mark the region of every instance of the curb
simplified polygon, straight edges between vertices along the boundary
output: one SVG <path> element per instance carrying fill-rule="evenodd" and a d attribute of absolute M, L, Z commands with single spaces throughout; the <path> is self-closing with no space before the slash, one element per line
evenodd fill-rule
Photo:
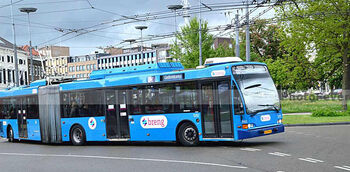
<path fill-rule="evenodd" d="M 299 124 L 287 124 L 283 125 L 286 127 L 290 127 L 305 126 L 320 126 L 335 125 L 350 125 L 350 122 L 339 122 L 335 123 L 315 123 Z"/>

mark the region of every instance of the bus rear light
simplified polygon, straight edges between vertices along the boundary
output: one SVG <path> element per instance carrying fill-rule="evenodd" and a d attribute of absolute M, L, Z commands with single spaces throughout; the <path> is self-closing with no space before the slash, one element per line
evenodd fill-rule
<path fill-rule="evenodd" d="M 242 127 L 244 129 L 248 129 L 248 124 L 243 124 Z"/>
<path fill-rule="evenodd" d="M 243 128 L 240 126 L 236 127 L 239 128 Z"/>

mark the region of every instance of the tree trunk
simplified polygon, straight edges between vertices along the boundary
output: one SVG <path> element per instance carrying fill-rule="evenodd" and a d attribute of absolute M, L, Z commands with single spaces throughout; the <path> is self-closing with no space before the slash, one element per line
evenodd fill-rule
<path fill-rule="evenodd" d="M 343 65 L 344 69 L 342 85 L 342 91 L 343 99 L 342 106 L 343 104 L 343 109 L 345 112 L 348 108 L 347 101 L 350 100 L 350 64 L 349 49 L 349 43 L 347 42 L 344 43 L 343 52 Z M 344 38 L 346 38 L 346 33 L 344 33 Z"/>

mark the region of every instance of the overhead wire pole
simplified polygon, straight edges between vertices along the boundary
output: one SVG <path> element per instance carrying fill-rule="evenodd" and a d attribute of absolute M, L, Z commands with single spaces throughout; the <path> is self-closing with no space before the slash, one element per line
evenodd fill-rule
<path fill-rule="evenodd" d="M 176 48 L 178 44 L 177 43 L 177 34 L 176 36 L 178 27 L 177 24 L 177 19 L 176 21 L 177 15 L 176 11 L 183 8 L 183 6 L 181 5 L 169 5 L 168 8 L 169 9 L 173 11 L 174 11 L 174 18 L 175 26 L 174 24 L 175 29 L 174 27 L 175 41 L 175 46 Z M 178 60 L 177 58 L 176 61 Z"/>
<path fill-rule="evenodd" d="M 16 38 L 15 25 L 13 13 L 13 0 L 11 0 L 11 13 L 12 23 L 13 39 L 14 39 L 13 46 L 14 52 L 15 68 L 15 86 L 18 87 L 19 85 L 19 80 L 18 65 L 17 48 L 16 42 Z"/>
<path fill-rule="evenodd" d="M 247 0 L 246 3 L 247 3 L 246 6 L 246 61 L 248 61 L 249 63 L 250 59 L 250 35 L 249 20 L 249 0 Z"/>
<path fill-rule="evenodd" d="M 32 49 L 31 32 L 31 28 L 30 30 L 31 25 L 30 20 L 29 13 L 34 12 L 38 11 L 37 10 L 36 8 L 20 8 L 20 11 L 23 12 L 27 13 L 28 21 L 28 25 L 29 41 L 29 47 L 30 63 L 31 63 L 30 66 L 31 82 L 35 81 L 34 80 L 34 75 L 33 58 Z"/>
<path fill-rule="evenodd" d="M 236 40 L 236 44 L 235 53 L 236 57 L 240 57 L 240 52 L 239 37 L 239 26 L 240 28 L 239 23 L 239 16 L 238 12 L 235 16 L 235 30 Z"/>
<path fill-rule="evenodd" d="M 201 10 L 202 0 L 200 0 L 199 3 L 199 66 L 203 65 L 202 64 L 202 28 L 201 24 L 202 26 L 201 19 Z"/>

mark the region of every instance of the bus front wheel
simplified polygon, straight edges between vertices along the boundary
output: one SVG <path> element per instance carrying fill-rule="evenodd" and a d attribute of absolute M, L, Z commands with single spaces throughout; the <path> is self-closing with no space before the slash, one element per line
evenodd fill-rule
<path fill-rule="evenodd" d="M 7 132 L 7 136 L 8 142 L 14 142 L 14 135 L 12 127 L 9 127 L 8 131 Z"/>
<path fill-rule="evenodd" d="M 178 139 L 181 144 L 185 146 L 194 146 L 198 145 L 199 142 L 199 138 L 198 131 L 194 125 L 188 122 L 187 122 L 183 124 L 182 124 L 179 129 L 177 135 L 178 135 Z"/>
<path fill-rule="evenodd" d="M 86 141 L 86 137 L 84 129 L 79 125 L 76 125 L 71 129 L 70 138 L 73 145 L 78 146 L 84 145 Z"/>

